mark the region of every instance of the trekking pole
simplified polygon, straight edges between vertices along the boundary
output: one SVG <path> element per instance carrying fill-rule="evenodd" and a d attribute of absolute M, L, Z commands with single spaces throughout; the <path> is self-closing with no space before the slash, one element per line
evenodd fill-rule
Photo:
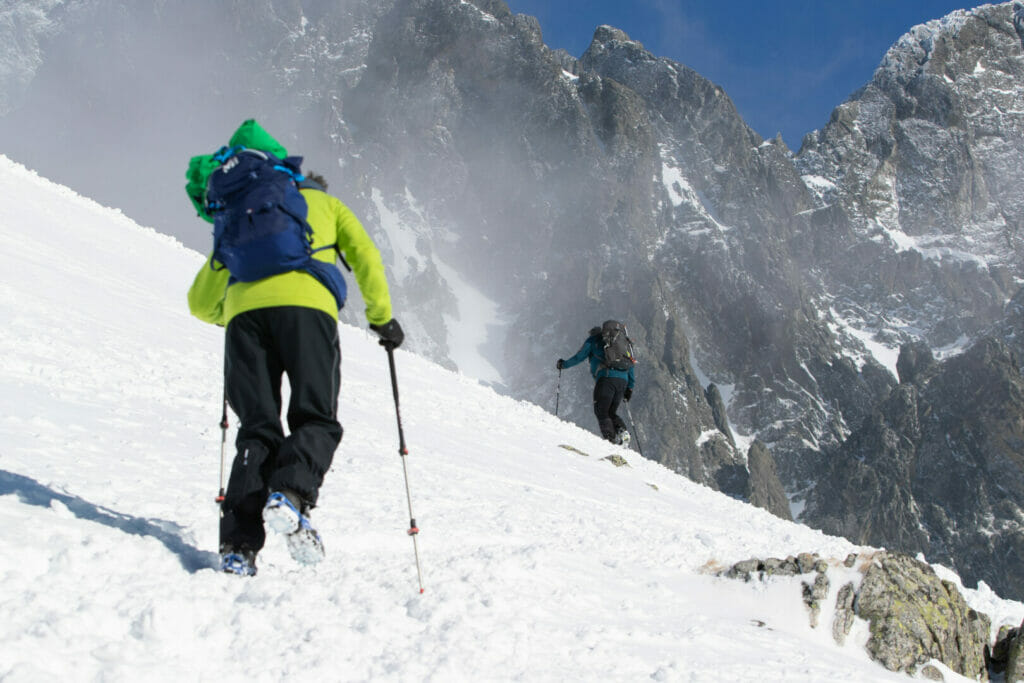
<path fill-rule="evenodd" d="M 642 447 L 639 437 L 638 431 L 634 420 L 632 416 L 628 400 L 625 403 L 628 417 L 632 426 L 632 430 L 637 444 L 637 449 L 641 456 L 643 456 Z"/>
<path fill-rule="evenodd" d="M 394 357 L 394 347 L 391 343 L 385 345 L 388 356 L 391 380 L 394 399 L 399 439 L 399 452 L 402 462 L 410 521 L 410 527 L 407 532 L 412 538 L 420 593 L 424 593 L 416 536 L 419 532 L 412 509 L 411 498 L 405 457 L 408 453 L 405 442 L 400 413 L 398 388 Z"/>
<path fill-rule="evenodd" d="M 558 378 L 556 388 L 556 405 L 555 416 L 557 417 L 559 413 L 560 384 L 562 372 L 562 368 L 558 368 Z"/>
<path fill-rule="evenodd" d="M 225 495 L 224 476 L 225 462 L 226 436 L 228 428 L 227 405 L 226 390 L 225 388 L 223 399 L 223 410 L 220 425 L 222 433 L 220 460 L 219 491 L 215 501 L 220 506 L 224 503 Z"/>

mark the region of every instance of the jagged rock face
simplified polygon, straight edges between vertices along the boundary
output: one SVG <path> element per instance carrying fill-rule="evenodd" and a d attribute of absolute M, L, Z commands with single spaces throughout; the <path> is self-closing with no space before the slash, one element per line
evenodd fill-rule
<path fill-rule="evenodd" d="M 1016 181 L 1021 177 L 1024 123 L 1024 58 L 1011 2 L 954 14 L 911 30 L 889 51 L 871 82 L 835 112 L 827 128 L 806 138 L 796 162 L 811 187 L 817 189 L 818 213 L 828 213 L 833 228 L 825 233 L 820 272 L 831 310 L 856 327 L 870 317 L 879 339 L 915 341 L 903 347 L 897 367 L 901 384 L 832 455 L 801 519 L 821 528 L 886 547 L 925 553 L 930 560 L 950 563 L 969 581 L 984 579 L 1005 596 L 1024 595 L 1024 586 L 1005 560 L 1020 561 L 1022 545 L 1020 430 L 1019 372 L 1006 347 L 986 341 L 940 365 L 930 349 L 989 331 L 1020 352 L 1024 320 L 1020 313 L 1022 195 Z"/>
<path fill-rule="evenodd" d="M 1014 27 L 1011 3 L 955 13 L 912 29 L 889 50 L 870 83 L 834 111 L 827 127 L 806 137 L 796 163 L 819 191 L 819 210 L 841 211 L 846 229 L 834 236 L 836 247 L 842 247 L 822 270 L 837 304 L 852 313 L 885 315 L 879 330 L 895 339 L 911 340 L 910 329 L 936 346 L 952 343 L 962 334 L 971 335 L 1000 317 L 1004 301 L 1020 286 L 1024 265 L 1024 198 L 1017 183 L 1024 173 L 1024 63 L 1021 40 Z"/>
<path fill-rule="evenodd" d="M 1024 622 L 1018 627 L 1004 625 L 1000 628 L 991 652 L 991 667 L 994 672 L 1004 674 L 1004 681 L 1015 681 L 1024 680 Z"/>
<path fill-rule="evenodd" d="M 796 275 L 788 265 L 785 248 L 766 250 L 752 247 L 772 231 L 784 231 L 768 177 L 783 175 L 793 195 L 803 190 L 780 150 L 759 144 L 722 91 L 686 68 L 653 57 L 621 32 L 602 27 L 579 64 L 544 49 L 534 24 L 497 9 L 427 1 L 399 3 L 377 24 L 366 70 L 345 111 L 349 126 L 372 140 L 355 164 L 392 198 L 408 190 L 433 222 L 450 226 L 461 235 L 457 241 L 432 241 L 415 256 L 420 273 L 428 273 L 431 259 L 460 264 L 468 282 L 499 303 L 510 319 L 499 364 L 510 392 L 537 400 L 538 389 L 554 396 L 553 359 L 573 352 L 593 324 L 611 316 L 624 319 L 641 349 L 640 383 L 631 408 L 639 424 L 645 454 L 709 486 L 742 497 L 746 482 L 745 459 L 730 439 L 706 438 L 719 424 L 690 360 L 698 354 L 687 339 L 696 324 L 705 340 L 729 333 L 731 345 L 705 343 L 713 368 L 735 363 L 759 369 L 755 396 L 789 379 L 765 364 L 765 350 L 746 343 L 767 327 L 782 337 L 788 308 L 800 300 Z M 735 252 L 721 251 L 717 264 L 706 257 L 713 240 L 691 242 L 676 226 L 689 215 L 722 233 L 695 189 L 683 190 L 687 175 L 701 179 L 706 196 L 720 198 L 722 218 L 759 230 L 735 238 Z M 561 384 L 562 414 L 592 428 L 590 377 L 578 370 Z M 797 367 L 799 354 L 788 339 L 762 340 L 793 359 L 778 366 Z M 734 165 L 760 177 L 749 182 L 721 171 Z M 666 173 L 675 174 L 671 191 L 688 195 L 678 202 L 664 186 Z M 715 139 L 701 140 L 696 134 L 725 124 Z M 740 276 L 746 263 L 753 264 L 765 277 Z M 717 167 L 720 180 L 703 184 L 704 175 Z M 636 57 L 632 75 L 617 71 Z M 700 158 L 700 168 L 674 160 Z M 426 330 L 431 338 L 444 338 L 444 330 Z M 820 322 L 819 327 L 814 340 L 829 337 Z M 385 249 L 393 248 L 391 235 L 383 235 Z M 698 291 L 714 292 L 714 298 L 692 295 Z"/>
<path fill-rule="evenodd" d="M 1017 354 L 1018 359 L 1024 358 L 1024 289 L 1021 289 L 1006 306 L 1004 317 L 991 330 L 992 335 L 998 337 L 1012 350 Z"/>
<path fill-rule="evenodd" d="M 785 496 L 785 492 L 777 473 L 775 462 L 765 446 L 759 441 L 755 441 L 751 446 L 748 453 L 749 484 L 745 496 L 751 504 L 765 509 L 782 519 L 793 520 L 788 500 Z"/>
<path fill-rule="evenodd" d="M 924 342 L 914 342 L 903 345 L 897 363 L 897 374 L 901 384 L 923 384 L 933 374 L 937 367 L 936 361 L 930 348 Z"/>
<path fill-rule="evenodd" d="M 665 189 L 655 187 L 660 235 L 646 252 L 660 275 L 658 299 L 670 302 L 681 314 L 692 342 L 691 356 L 704 374 L 713 374 L 733 389 L 731 421 L 768 442 L 780 458 L 782 476 L 790 485 L 811 480 L 816 456 L 806 448 L 835 442 L 843 433 L 844 412 L 857 418 L 892 385 L 877 365 L 870 362 L 860 369 L 845 361 L 821 313 L 809 303 L 800 263 L 812 258 L 813 242 L 797 238 L 812 227 L 803 216 L 814 204 L 782 144 L 763 141 L 744 124 L 721 89 L 680 64 L 656 58 L 619 30 L 600 26 L 578 68 L 627 85 L 647 102 L 647 115 L 658 137 L 658 164 L 654 169 Z"/>
<path fill-rule="evenodd" d="M 969 585 L 983 579 L 1001 595 L 1024 596 L 1024 577 L 1010 568 L 1024 562 L 1024 386 L 1016 358 L 1003 343 L 987 337 L 962 354 L 940 364 L 911 362 L 911 356 L 920 361 L 920 349 L 909 344 L 901 355 L 900 368 L 916 368 L 906 375 L 913 381 L 901 384 L 831 458 L 832 466 L 810 497 L 800 521 L 863 543 L 924 553 L 929 560 L 953 566 Z"/>
<path fill-rule="evenodd" d="M 1024 679 L 1024 621 L 1019 629 L 1016 636 L 1009 645 L 1008 651 L 1006 671 L 1006 676 L 1005 680 L 1010 681 Z"/>

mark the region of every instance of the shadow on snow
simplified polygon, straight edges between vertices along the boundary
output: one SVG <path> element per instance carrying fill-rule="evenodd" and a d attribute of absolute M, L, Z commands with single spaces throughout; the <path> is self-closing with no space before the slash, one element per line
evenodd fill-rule
<path fill-rule="evenodd" d="M 28 477 L 0 470 L 0 495 L 17 495 L 20 501 L 26 504 L 49 508 L 53 501 L 58 501 L 67 507 L 77 518 L 99 523 L 132 535 L 153 537 L 163 543 L 169 551 L 177 556 L 183 568 L 190 573 L 215 567 L 219 557 L 213 552 L 200 550 L 182 538 L 183 527 L 173 522 L 156 519 L 146 519 L 125 514 L 89 502 L 79 497 L 55 491 Z"/>

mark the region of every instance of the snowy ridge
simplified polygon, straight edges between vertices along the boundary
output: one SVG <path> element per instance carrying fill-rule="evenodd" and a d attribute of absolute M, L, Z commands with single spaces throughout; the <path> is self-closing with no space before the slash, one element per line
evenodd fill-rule
<path fill-rule="evenodd" d="M 277 538 L 259 555 L 260 575 L 243 580 L 213 571 L 216 536 L 222 331 L 189 318 L 183 297 L 202 256 L 0 158 L 0 317 L 0 508 L 0 613 L 0 678 L 4 681 L 251 680 L 414 681 L 428 680 L 905 681 L 868 660 L 861 633 L 841 648 L 831 641 L 829 622 L 811 630 L 801 604 L 798 578 L 750 585 L 713 577 L 708 571 L 750 557 L 813 551 L 838 559 L 862 549 L 727 498 L 557 419 L 537 406 L 512 400 L 402 350 L 396 354 L 414 508 L 419 526 L 426 593 L 418 595 L 385 354 L 364 330 L 342 324 L 343 370 L 341 416 L 347 432 L 313 515 L 327 548 L 327 559 L 313 570 L 295 565 Z M 972 606 L 993 616 L 995 626 L 1024 619 L 1024 605 L 1001 600 L 983 586 L 966 592 Z M 619 469 L 601 459 L 615 452 L 631 465 Z"/>
<path fill-rule="evenodd" d="M 820 297 L 823 309 L 832 308 L 839 324 L 831 327 L 842 338 L 849 332 L 889 369 L 901 342 L 925 339 L 934 349 L 955 344 L 960 337 L 976 338 L 1020 284 L 1021 244 L 1015 232 L 1024 205 L 1016 188 L 1022 171 L 1020 142 L 1024 121 L 1024 90 L 1019 85 L 1024 56 L 1013 22 L 1014 2 L 963 9 L 912 28 L 889 49 L 870 82 L 834 111 L 831 124 L 811 136 L 797 163 L 816 208 L 841 207 L 849 215 L 853 239 L 836 248 L 842 250 L 858 244 L 872 255 L 837 280 L 822 269 L 825 293 Z M 884 271 L 878 264 L 920 263 L 942 286 L 934 288 L 927 278 L 911 280 L 890 292 L 873 286 L 871 273 Z M 958 287 L 967 293 L 986 292 L 966 307 L 956 302 Z M 957 164 L 955 158 L 969 158 L 971 163 Z M 960 277 L 965 284 L 951 284 Z"/>
<path fill-rule="evenodd" d="M 955 10 L 945 16 L 913 27 L 899 39 L 887 52 L 878 69 L 890 69 L 905 78 L 909 77 L 906 70 L 917 71 L 924 70 L 932 55 L 936 38 L 945 33 L 955 39 L 970 16 L 977 14 L 977 9 L 970 10 Z"/>

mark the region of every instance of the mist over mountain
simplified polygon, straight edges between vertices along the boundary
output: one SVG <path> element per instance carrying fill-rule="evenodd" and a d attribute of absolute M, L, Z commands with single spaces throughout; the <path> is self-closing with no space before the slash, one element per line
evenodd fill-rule
<path fill-rule="evenodd" d="M 553 363 L 575 352 L 592 326 L 608 318 L 624 319 L 641 352 L 636 395 L 630 405 L 645 455 L 700 483 L 813 525 L 832 528 L 830 520 L 864 518 L 865 497 L 823 494 L 841 484 L 844 462 L 882 469 L 868 480 L 895 487 L 911 509 L 933 506 L 943 515 L 907 515 L 883 533 L 873 527 L 870 543 L 938 554 L 966 577 L 981 578 L 1009 597 L 1024 595 L 1006 568 L 1019 560 L 1024 521 L 1018 489 L 1004 485 L 1006 472 L 1021 474 L 1021 460 L 976 458 L 958 471 L 971 491 L 1004 486 L 997 502 L 958 499 L 949 480 L 917 480 L 914 468 L 893 468 L 853 447 L 907 389 L 896 367 L 900 345 L 923 344 L 942 368 L 972 344 L 997 340 L 1011 353 L 979 353 L 979 363 L 1010 367 L 1020 316 L 1005 306 L 1020 289 L 1024 106 L 1022 42 L 1011 2 L 958 12 L 912 29 L 885 54 L 873 78 L 793 153 L 778 139 L 765 141 L 746 125 L 723 90 L 686 66 L 652 54 L 622 31 L 603 25 L 580 57 L 546 48 L 536 19 L 511 13 L 501 0 L 265 0 L 244 6 L 183 0 L 145 6 L 120 0 L 81 0 L 63 3 L 13 2 L 0 9 L 0 31 L 9 47 L 0 60 L 0 152 L 203 251 L 208 248 L 208 225 L 194 217 L 183 190 L 187 157 L 218 148 L 242 119 L 253 117 L 327 178 L 381 245 L 410 349 L 552 411 L 558 390 L 561 415 L 592 429 L 591 380 L 582 369 L 558 376 Z M 987 390 L 991 375 L 980 372 L 934 386 L 927 404 L 947 406 L 962 418 L 957 430 L 940 420 L 932 433 L 958 462 L 970 457 L 967 439 L 992 430 L 991 410 L 1013 415 L 1013 393 L 990 395 L 973 410 L 957 408 Z M 942 542 L 951 535 L 978 539 L 987 532 L 980 520 L 990 520 L 1009 545 Z M 361 324 L 361 303 L 353 298 L 344 312 L 345 321 Z M 851 522 L 840 532 L 856 536 L 867 533 Z M 937 458 L 924 447 L 913 458 Z M 921 409 L 926 424 L 938 414 Z"/>

